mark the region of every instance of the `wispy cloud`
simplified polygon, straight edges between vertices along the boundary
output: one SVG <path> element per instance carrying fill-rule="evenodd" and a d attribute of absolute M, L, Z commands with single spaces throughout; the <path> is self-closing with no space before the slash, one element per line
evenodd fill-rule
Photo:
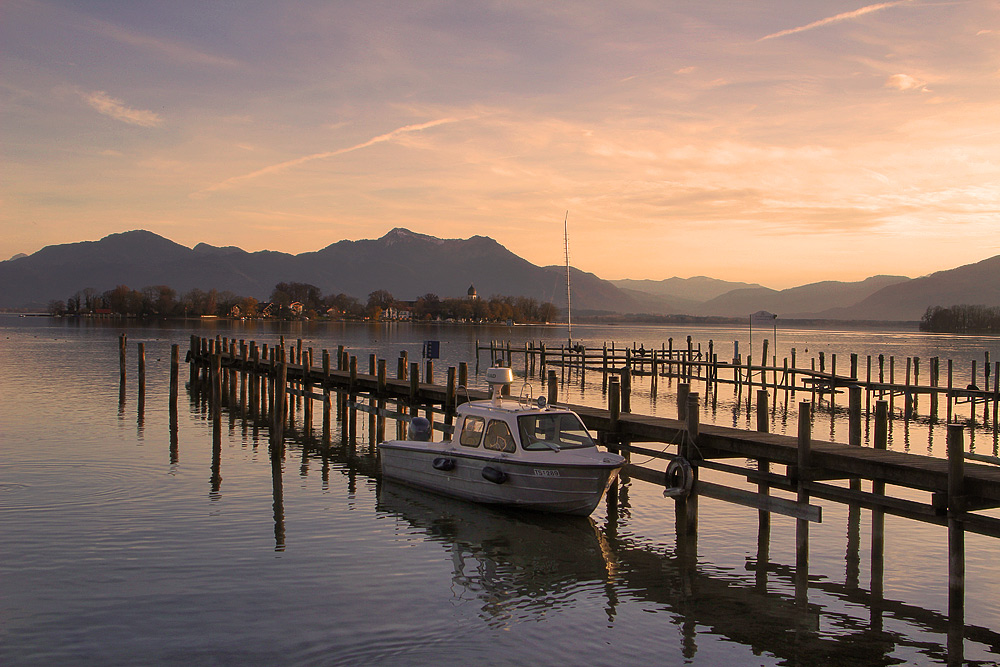
<path fill-rule="evenodd" d="M 242 182 L 268 174 L 279 172 L 312 161 L 334 157 L 371 146 L 375 144 L 390 141 L 403 134 L 427 129 L 437 126 L 458 121 L 458 118 L 445 118 L 423 123 L 403 126 L 353 146 L 331 151 L 312 154 L 268 166 L 246 174 L 232 177 L 203 189 L 196 194 L 203 195 L 215 191 L 231 188 Z"/>
<path fill-rule="evenodd" d="M 895 74 L 888 77 L 885 83 L 885 87 L 894 89 L 905 92 L 905 91 L 916 90 L 923 92 L 929 92 L 926 86 L 926 82 L 920 80 L 912 76 L 905 74 Z"/>
<path fill-rule="evenodd" d="M 223 67 L 231 67 L 239 65 L 238 61 L 203 52 L 182 43 L 150 36 L 129 31 L 115 25 L 101 21 L 93 21 L 90 27 L 97 33 L 114 40 L 123 43 L 164 56 L 176 61 Z"/>
<path fill-rule="evenodd" d="M 835 23 L 856 18 L 871 13 L 899 5 L 911 2 L 913 0 L 894 0 L 896 1 L 875 4 L 866 6 L 858 9 L 815 21 L 806 25 L 784 30 L 767 35 L 757 40 L 759 42 L 802 32 Z"/>
<path fill-rule="evenodd" d="M 100 113 L 129 124 L 145 127 L 156 127 L 163 123 L 162 116 L 152 111 L 132 108 L 128 106 L 121 100 L 113 98 L 104 91 L 96 91 L 91 93 L 80 93 L 88 105 Z"/>

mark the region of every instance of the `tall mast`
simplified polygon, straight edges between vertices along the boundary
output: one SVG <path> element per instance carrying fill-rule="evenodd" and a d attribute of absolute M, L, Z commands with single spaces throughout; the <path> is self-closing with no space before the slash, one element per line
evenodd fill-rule
<path fill-rule="evenodd" d="M 570 272 L 569 244 L 568 239 L 568 210 L 564 220 L 564 236 L 565 252 L 566 274 L 567 307 L 568 329 L 568 338 L 569 346 L 572 346 L 572 328 L 571 305 Z"/>

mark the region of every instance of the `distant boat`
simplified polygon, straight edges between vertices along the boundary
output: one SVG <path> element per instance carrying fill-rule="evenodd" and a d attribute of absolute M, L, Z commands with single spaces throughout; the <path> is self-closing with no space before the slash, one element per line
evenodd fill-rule
<path fill-rule="evenodd" d="M 493 398 L 463 404 L 457 409 L 458 419 L 452 440 L 431 442 L 430 425 L 425 418 L 415 418 L 411 423 L 411 439 L 381 442 L 378 446 L 383 477 L 413 486 L 469 501 L 515 508 L 588 516 L 596 507 L 626 461 L 622 456 L 599 449 L 577 414 L 567 409 L 547 406 L 543 396 L 535 402 L 501 396 L 501 388 L 510 384 L 514 378 L 510 368 L 491 368 L 486 373 Z"/>

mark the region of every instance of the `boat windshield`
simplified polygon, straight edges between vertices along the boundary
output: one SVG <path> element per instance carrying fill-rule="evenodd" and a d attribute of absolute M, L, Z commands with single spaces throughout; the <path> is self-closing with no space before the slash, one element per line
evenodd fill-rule
<path fill-rule="evenodd" d="M 539 450 L 550 449 L 554 450 L 590 447 L 596 446 L 589 433 L 576 414 L 570 413 L 542 413 L 531 415 L 523 415 L 518 418 L 522 447 L 526 450 Z"/>

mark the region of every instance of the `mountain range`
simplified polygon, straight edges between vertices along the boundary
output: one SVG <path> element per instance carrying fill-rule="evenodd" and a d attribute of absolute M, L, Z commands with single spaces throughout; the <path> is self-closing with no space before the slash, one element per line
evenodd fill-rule
<path fill-rule="evenodd" d="M 301 282 L 315 285 L 325 294 L 347 293 L 364 301 L 372 290 L 387 290 L 399 299 L 410 300 L 431 292 L 442 298 L 465 296 L 470 285 L 483 297 L 502 295 L 530 297 L 566 308 L 565 266 L 540 267 L 522 259 L 489 237 L 475 236 L 468 239 L 442 239 L 396 227 L 379 239 L 337 242 L 322 249 L 295 255 L 271 251 L 248 252 L 233 246 L 219 247 L 201 243 L 191 249 L 143 229 L 110 235 L 100 240 L 48 246 L 31 255 L 20 255 L 0 263 L 0 308 L 44 308 L 51 300 L 65 300 L 87 286 L 101 292 L 123 284 L 135 289 L 166 284 L 181 294 L 192 289 L 216 289 L 266 300 L 278 282 Z M 574 314 L 630 314 L 741 317 L 765 309 L 785 319 L 818 319 L 896 321 L 918 321 L 929 306 L 968 304 L 1000 306 L 1000 255 L 972 264 L 914 279 L 901 276 L 874 276 L 858 282 L 825 281 L 777 291 L 759 285 L 700 277 L 661 280 L 604 280 L 591 273 L 570 269 Z"/>

